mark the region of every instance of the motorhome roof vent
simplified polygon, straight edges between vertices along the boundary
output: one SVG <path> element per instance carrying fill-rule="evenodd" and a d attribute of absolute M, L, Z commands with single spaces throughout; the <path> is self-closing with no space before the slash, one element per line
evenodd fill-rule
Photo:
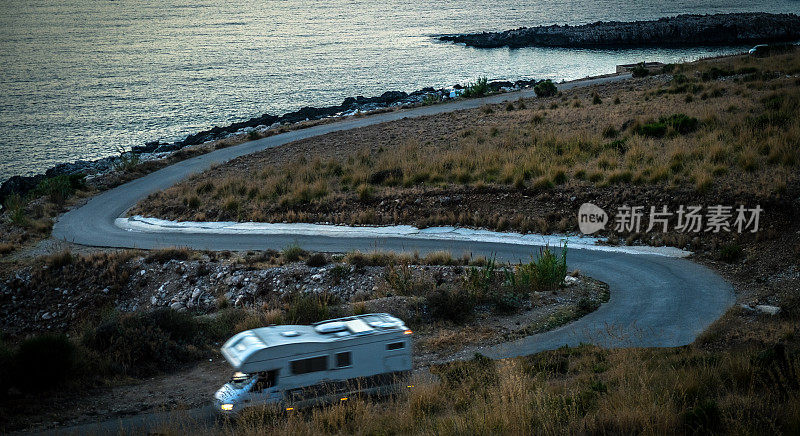
<path fill-rule="evenodd" d="M 366 323 L 360 319 L 353 319 L 345 323 L 347 328 L 351 333 L 356 334 L 368 333 L 373 331 L 373 327 L 370 326 Z"/>
<path fill-rule="evenodd" d="M 299 336 L 300 334 L 299 332 L 292 330 L 288 330 L 290 331 L 284 331 L 280 334 L 286 337 L 292 337 Z"/>
<path fill-rule="evenodd" d="M 340 332 L 346 330 L 347 328 L 346 324 L 341 322 L 330 322 L 322 324 L 316 326 L 315 329 L 318 333 L 325 334 L 329 333 Z"/>

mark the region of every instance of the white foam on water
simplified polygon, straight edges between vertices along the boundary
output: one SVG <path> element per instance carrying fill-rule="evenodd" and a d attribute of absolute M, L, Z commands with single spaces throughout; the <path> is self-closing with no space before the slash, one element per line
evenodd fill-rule
<path fill-rule="evenodd" d="M 398 238 L 455 241 L 467 241 L 542 246 L 560 246 L 566 241 L 569 248 L 635 254 L 649 254 L 673 257 L 687 257 L 691 252 L 673 247 L 631 246 L 615 246 L 603 245 L 605 238 L 576 235 L 551 235 L 525 234 L 454 227 L 433 227 L 422 229 L 408 225 L 378 226 L 354 226 L 323 224 L 295 223 L 217 222 L 206 222 L 174 221 L 138 216 L 115 219 L 115 226 L 131 232 L 164 233 L 251 235 L 291 235 L 353 238 L 357 237 L 378 238 Z"/>

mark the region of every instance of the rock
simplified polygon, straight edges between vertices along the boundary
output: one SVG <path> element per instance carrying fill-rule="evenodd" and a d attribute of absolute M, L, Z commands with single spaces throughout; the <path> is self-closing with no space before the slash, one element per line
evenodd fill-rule
<path fill-rule="evenodd" d="M 186 309 L 184 304 L 178 301 L 171 303 L 169 307 L 173 310 L 180 311 L 184 310 Z"/>
<path fill-rule="evenodd" d="M 780 307 L 769 305 L 759 305 L 755 306 L 756 310 L 766 314 L 773 315 L 777 315 L 781 311 Z"/>
<path fill-rule="evenodd" d="M 41 319 L 44 320 L 48 320 L 52 318 L 54 316 L 50 314 L 52 313 L 46 312 L 42 314 Z"/>
<path fill-rule="evenodd" d="M 576 284 L 579 283 L 580 280 L 578 278 L 571 276 L 566 276 L 564 279 L 564 286 L 571 286 Z"/>
<path fill-rule="evenodd" d="M 153 306 L 157 305 L 158 301 L 157 297 L 154 294 L 152 297 L 151 295 L 150 301 Z"/>
<path fill-rule="evenodd" d="M 647 21 L 621 22 L 598 22 L 576 26 L 562 25 L 543 26 L 495 32 L 442 36 L 438 39 L 482 48 L 539 46 L 548 47 L 622 47 L 667 46 L 730 45 L 751 43 L 786 42 L 800 38 L 800 16 L 792 14 L 744 13 L 693 15 L 687 14 Z"/>

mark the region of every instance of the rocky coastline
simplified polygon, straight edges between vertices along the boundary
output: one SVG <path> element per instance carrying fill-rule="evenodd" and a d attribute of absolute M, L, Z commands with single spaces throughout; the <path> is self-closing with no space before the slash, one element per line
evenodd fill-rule
<path fill-rule="evenodd" d="M 296 111 L 277 116 L 266 113 L 245 121 L 233 123 L 227 126 L 217 126 L 188 136 L 182 140 L 169 143 L 158 141 L 148 142 L 141 146 L 134 146 L 129 153 L 137 154 L 139 161 L 162 159 L 183 148 L 254 132 L 263 135 L 281 127 L 307 121 L 350 116 L 362 113 L 395 108 L 405 108 L 435 103 L 459 97 L 463 91 L 464 86 L 457 84 L 451 87 L 436 89 L 429 87 L 410 93 L 399 91 L 388 91 L 379 96 L 371 97 L 348 97 L 341 104 L 323 107 L 304 107 Z M 0 185 L 0 211 L 5 198 L 13 194 L 25 195 L 36 187 L 43 180 L 57 176 L 81 173 L 91 176 L 101 175 L 115 170 L 119 156 L 111 156 L 93 160 L 81 160 L 56 165 L 39 174 L 28 176 L 12 176 Z M 494 81 L 487 83 L 492 92 L 507 92 L 531 87 L 537 84 L 537 80 L 518 80 L 514 82 L 506 81 Z"/>
<path fill-rule="evenodd" d="M 687 14 L 647 21 L 621 22 L 598 22 L 576 26 L 558 25 L 526 27 L 500 32 L 489 32 L 440 36 L 439 40 L 465 44 L 472 47 L 485 48 L 511 47 L 515 48 L 532 46 L 578 48 L 611 47 L 625 48 L 630 47 L 700 46 L 752 44 L 795 41 L 800 39 L 800 16 L 792 14 L 748 13 L 693 15 Z"/>

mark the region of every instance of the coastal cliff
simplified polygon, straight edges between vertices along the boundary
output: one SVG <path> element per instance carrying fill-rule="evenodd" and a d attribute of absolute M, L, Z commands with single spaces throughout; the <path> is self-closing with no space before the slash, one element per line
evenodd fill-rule
<path fill-rule="evenodd" d="M 685 15 L 648 21 L 620 22 L 599 22 L 576 26 L 562 25 L 541 26 L 504 31 L 440 36 L 440 40 L 461 43 L 478 48 L 493 48 L 507 46 L 512 48 L 529 46 L 586 48 L 597 47 L 690 46 L 713 45 L 731 45 L 751 43 L 782 42 L 800 40 L 800 16 L 792 14 L 744 13 L 705 15 Z"/>

